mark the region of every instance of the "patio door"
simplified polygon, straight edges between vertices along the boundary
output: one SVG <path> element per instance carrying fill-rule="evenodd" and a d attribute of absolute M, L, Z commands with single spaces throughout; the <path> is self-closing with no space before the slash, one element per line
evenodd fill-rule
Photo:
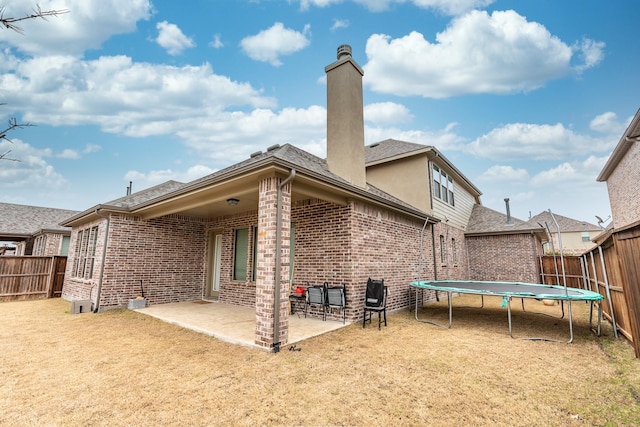
<path fill-rule="evenodd" d="M 207 285 L 206 296 L 210 298 L 218 298 L 220 287 L 221 265 L 222 239 L 222 234 L 211 232 L 209 235 L 209 257 L 208 264 Z"/>

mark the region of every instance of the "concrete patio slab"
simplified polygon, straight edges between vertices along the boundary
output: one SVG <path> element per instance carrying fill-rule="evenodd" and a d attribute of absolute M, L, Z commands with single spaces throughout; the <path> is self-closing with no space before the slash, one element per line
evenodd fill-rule
<path fill-rule="evenodd" d="M 251 308 L 221 303 L 214 301 L 192 301 L 186 302 L 154 305 L 149 307 L 133 310 L 182 327 L 212 336 L 226 342 L 256 348 L 265 349 L 255 344 L 255 310 Z M 297 343 L 306 339 L 347 326 L 340 321 L 330 320 L 324 321 L 320 319 L 308 317 L 306 319 L 303 315 L 289 314 L 289 332 L 287 345 Z"/>

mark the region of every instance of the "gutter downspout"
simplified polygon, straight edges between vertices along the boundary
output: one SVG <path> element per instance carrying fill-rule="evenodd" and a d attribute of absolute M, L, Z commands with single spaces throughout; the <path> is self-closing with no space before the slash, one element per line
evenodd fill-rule
<path fill-rule="evenodd" d="M 103 247 L 102 252 L 100 271 L 98 282 L 97 294 L 96 305 L 93 312 L 97 313 L 99 309 L 100 300 L 104 269 L 107 249 L 107 244 L 110 226 L 110 217 L 103 215 L 99 213 L 99 207 L 95 211 L 96 215 L 105 219 L 106 219 L 106 227 Z"/>
<path fill-rule="evenodd" d="M 281 252 L 282 224 L 282 188 L 295 178 L 296 173 L 295 169 L 291 169 L 290 175 L 285 180 L 279 184 L 277 191 L 277 207 L 276 230 L 276 244 L 275 275 L 274 298 L 274 328 L 273 345 L 274 353 L 278 353 L 280 349 L 280 344 L 279 337 L 280 329 L 279 325 L 280 319 L 280 304 L 281 270 L 282 256 Z"/>

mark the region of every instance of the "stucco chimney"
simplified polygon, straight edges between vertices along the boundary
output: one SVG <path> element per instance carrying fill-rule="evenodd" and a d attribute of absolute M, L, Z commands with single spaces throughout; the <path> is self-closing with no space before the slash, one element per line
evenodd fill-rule
<path fill-rule="evenodd" d="M 366 187 L 366 180 L 364 148 L 363 92 L 362 85 L 363 69 L 351 58 L 351 47 L 347 45 L 340 45 L 337 50 L 337 61 L 325 67 L 327 78 L 327 165 L 329 170 L 342 178 L 359 187 Z"/>

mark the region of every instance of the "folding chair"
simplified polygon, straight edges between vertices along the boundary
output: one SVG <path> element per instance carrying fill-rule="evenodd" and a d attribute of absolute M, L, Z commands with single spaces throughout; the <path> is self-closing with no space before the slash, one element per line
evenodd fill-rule
<path fill-rule="evenodd" d="M 343 316 L 343 324 L 346 323 L 346 285 L 329 287 L 328 288 L 327 283 L 325 283 L 326 295 L 327 296 L 326 301 L 327 308 L 330 310 L 336 307 L 338 310 L 342 310 Z"/>
<path fill-rule="evenodd" d="M 371 322 L 372 313 L 377 312 L 378 314 L 378 329 L 381 329 L 381 316 L 384 315 L 384 323 L 387 327 L 386 310 L 386 304 L 388 293 L 388 288 L 384 284 L 384 279 L 375 280 L 368 278 L 364 304 L 363 325 L 364 329 L 367 319 L 367 312 L 369 315 L 368 321 Z"/>
<path fill-rule="evenodd" d="M 306 319 L 308 309 L 312 306 L 320 306 L 322 310 L 322 321 L 326 320 L 326 286 L 311 286 L 307 288 L 307 297 L 305 309 L 305 317 Z"/>

